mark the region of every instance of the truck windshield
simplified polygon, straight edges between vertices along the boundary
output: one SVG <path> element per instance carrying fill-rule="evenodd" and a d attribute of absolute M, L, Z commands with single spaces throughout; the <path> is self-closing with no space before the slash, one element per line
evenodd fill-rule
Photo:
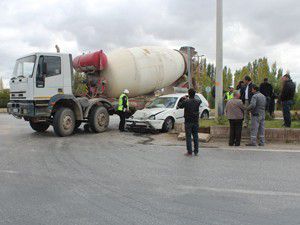
<path fill-rule="evenodd" d="M 17 77 L 21 76 L 26 77 L 32 76 L 35 63 L 36 57 L 36 56 L 32 55 L 34 56 L 30 56 L 22 58 L 21 58 L 17 60 L 14 68 L 13 77 Z"/>
<path fill-rule="evenodd" d="M 157 98 L 150 103 L 147 107 L 148 108 L 172 108 L 174 107 L 176 102 L 178 98 L 176 97 L 161 97 Z"/>

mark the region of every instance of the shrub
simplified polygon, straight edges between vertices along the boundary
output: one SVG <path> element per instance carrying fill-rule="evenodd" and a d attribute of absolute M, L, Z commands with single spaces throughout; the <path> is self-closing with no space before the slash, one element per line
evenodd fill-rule
<path fill-rule="evenodd" d="M 265 116 L 265 120 L 269 121 L 274 120 L 274 117 L 267 112 L 266 112 Z"/>
<path fill-rule="evenodd" d="M 217 119 L 217 124 L 220 125 L 226 125 L 228 121 L 227 117 L 223 115 L 224 116 L 219 116 Z"/>
<path fill-rule="evenodd" d="M 292 120 L 295 121 L 300 121 L 300 115 L 296 110 L 292 115 Z"/>

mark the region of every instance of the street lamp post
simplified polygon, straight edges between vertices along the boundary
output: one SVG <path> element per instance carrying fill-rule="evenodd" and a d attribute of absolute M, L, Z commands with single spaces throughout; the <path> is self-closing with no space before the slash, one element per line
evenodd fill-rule
<path fill-rule="evenodd" d="M 223 115 L 224 111 L 223 106 L 223 10 L 222 1 L 224 0 L 217 0 L 217 4 L 216 11 L 217 15 L 216 16 L 216 81 L 215 85 L 216 91 L 215 102 L 216 118 L 217 118 L 222 115 Z"/>

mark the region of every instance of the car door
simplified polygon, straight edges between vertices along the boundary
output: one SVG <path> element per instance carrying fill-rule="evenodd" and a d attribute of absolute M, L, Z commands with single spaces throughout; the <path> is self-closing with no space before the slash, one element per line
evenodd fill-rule
<path fill-rule="evenodd" d="M 175 110 L 175 116 L 176 122 L 183 122 L 184 120 L 184 109 L 178 107 L 178 104 L 183 101 L 184 101 L 184 97 L 181 97 L 177 102 Z"/>
<path fill-rule="evenodd" d="M 201 95 L 200 97 L 197 93 L 195 96 L 195 99 L 199 100 L 201 102 L 199 108 L 199 115 L 201 118 L 201 115 L 204 109 L 204 102 L 202 98 L 201 99 Z"/>

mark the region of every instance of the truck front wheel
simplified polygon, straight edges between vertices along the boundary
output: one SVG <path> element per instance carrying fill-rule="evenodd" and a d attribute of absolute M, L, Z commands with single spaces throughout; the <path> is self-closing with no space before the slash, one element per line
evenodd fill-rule
<path fill-rule="evenodd" d="M 109 122 L 109 114 L 106 108 L 102 106 L 95 106 L 92 110 L 89 116 L 88 122 L 90 127 L 93 132 L 98 133 L 103 132 L 107 129 Z"/>
<path fill-rule="evenodd" d="M 44 132 L 49 128 L 50 124 L 46 122 L 37 122 L 29 121 L 30 125 L 32 129 L 38 132 Z"/>
<path fill-rule="evenodd" d="M 54 130 L 57 135 L 62 137 L 71 135 L 73 132 L 75 128 L 75 121 L 76 123 L 74 112 L 69 108 L 61 107 L 54 115 L 53 126 Z"/>

